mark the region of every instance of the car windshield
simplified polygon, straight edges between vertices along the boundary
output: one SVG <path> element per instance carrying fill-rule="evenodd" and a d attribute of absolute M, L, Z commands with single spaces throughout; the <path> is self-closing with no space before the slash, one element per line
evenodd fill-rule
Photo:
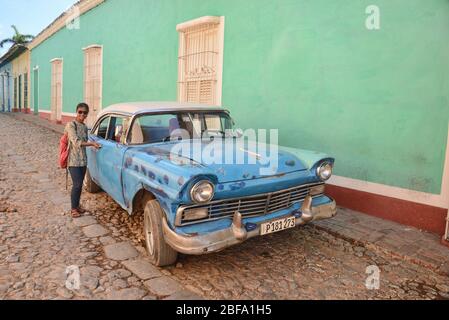
<path fill-rule="evenodd" d="M 180 112 L 157 114 L 145 114 L 137 117 L 133 123 L 128 139 L 130 144 L 144 144 L 183 139 L 194 139 L 216 137 L 225 137 L 233 134 L 233 121 L 227 112 L 215 111 L 213 112 Z"/>

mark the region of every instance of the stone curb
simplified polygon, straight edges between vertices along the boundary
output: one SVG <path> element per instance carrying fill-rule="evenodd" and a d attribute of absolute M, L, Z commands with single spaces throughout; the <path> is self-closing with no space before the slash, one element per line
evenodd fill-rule
<path fill-rule="evenodd" d="M 368 241 L 364 241 L 341 233 L 332 229 L 332 228 L 320 225 L 314 224 L 313 225 L 314 228 L 324 231 L 338 238 L 345 240 L 354 244 L 354 245 L 361 246 L 374 251 L 377 253 L 385 254 L 394 257 L 405 260 L 414 264 L 427 268 L 431 269 L 437 273 L 443 276 L 449 276 L 449 269 L 445 270 L 441 269 L 441 265 L 415 257 L 411 255 L 403 254 L 397 251 L 380 246 L 372 242 Z"/>

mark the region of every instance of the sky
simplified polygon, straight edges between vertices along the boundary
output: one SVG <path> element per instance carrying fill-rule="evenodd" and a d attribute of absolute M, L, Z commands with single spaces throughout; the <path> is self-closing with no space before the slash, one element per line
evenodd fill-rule
<path fill-rule="evenodd" d="M 13 36 L 13 30 L 10 26 L 14 24 L 18 29 L 20 33 L 25 34 L 37 35 L 41 31 L 63 12 L 69 8 L 78 0 L 0 0 L 0 41 Z M 0 49 L 0 56 L 7 52 L 10 45 L 5 45 L 5 47 Z"/>

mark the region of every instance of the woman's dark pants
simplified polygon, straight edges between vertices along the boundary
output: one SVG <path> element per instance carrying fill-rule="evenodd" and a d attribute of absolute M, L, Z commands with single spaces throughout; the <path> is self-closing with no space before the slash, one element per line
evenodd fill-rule
<path fill-rule="evenodd" d="M 71 205 L 72 209 L 78 209 L 80 204 L 80 198 L 82 190 L 83 182 L 86 172 L 86 167 L 69 167 L 69 170 L 73 183 L 71 194 Z"/>

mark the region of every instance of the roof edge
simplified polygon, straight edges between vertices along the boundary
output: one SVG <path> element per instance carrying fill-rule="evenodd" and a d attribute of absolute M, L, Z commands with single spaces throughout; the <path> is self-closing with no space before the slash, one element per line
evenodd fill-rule
<path fill-rule="evenodd" d="M 18 56 L 27 50 L 27 45 L 18 44 L 14 44 L 1 58 L 0 56 L 0 66 L 2 66 L 11 61 Z"/>

